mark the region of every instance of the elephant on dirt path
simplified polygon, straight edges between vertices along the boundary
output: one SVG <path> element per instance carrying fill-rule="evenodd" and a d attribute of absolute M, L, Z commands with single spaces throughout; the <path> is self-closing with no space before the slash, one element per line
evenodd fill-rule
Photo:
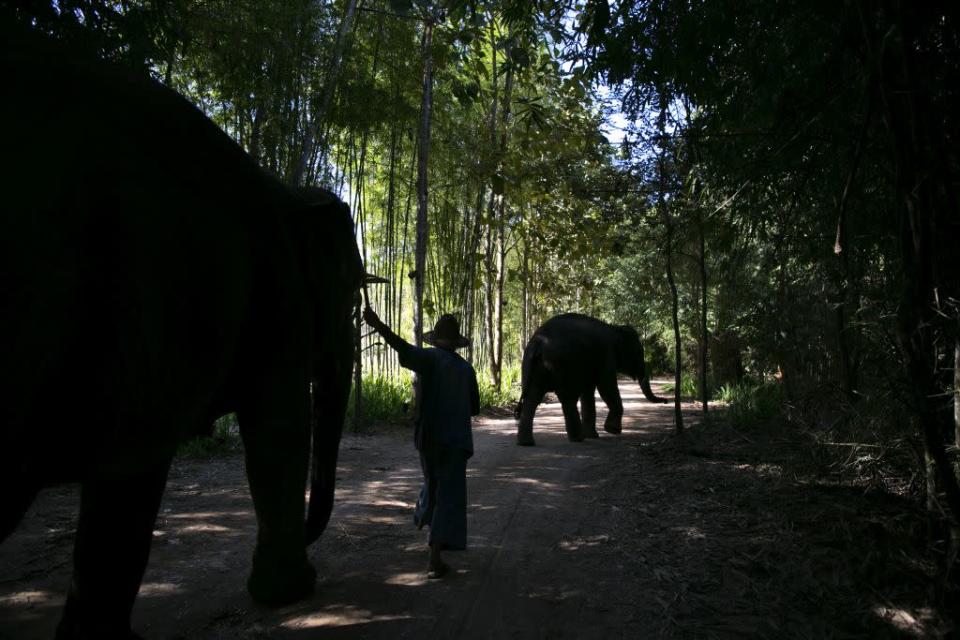
<path fill-rule="evenodd" d="M 604 426 L 605 431 L 615 434 L 621 433 L 623 406 L 617 382 L 617 374 L 625 374 L 638 381 L 647 400 L 658 403 L 667 402 L 653 394 L 646 374 L 643 349 L 636 331 L 630 326 L 616 326 L 585 315 L 569 313 L 553 317 L 538 328 L 525 347 L 522 364 L 522 395 L 515 412 L 518 419 L 517 441 L 519 445 L 534 446 L 533 422 L 536 409 L 547 392 L 555 391 L 561 403 L 569 441 L 580 442 L 586 437 L 597 438 L 594 390 L 598 391 L 609 410 Z M 581 410 L 576 409 L 579 399 Z"/>
<path fill-rule="evenodd" d="M 0 33 L 0 73 L 6 86 L 0 114 L 4 151 L 0 166 L 0 492 L 0 542 L 12 532 L 41 487 L 63 482 L 82 483 L 71 586 L 57 634 L 59 638 L 131 638 L 130 614 L 148 559 L 153 528 L 172 457 L 183 440 L 207 431 L 216 417 L 236 411 L 245 450 L 246 469 L 259 528 L 248 589 L 257 601 L 285 604 L 311 592 L 316 576 L 305 549 L 326 527 L 332 508 L 338 450 L 349 393 L 352 362 L 351 311 L 363 274 L 348 208 L 328 191 L 290 189 L 264 171 L 233 141 L 180 95 L 129 69 L 82 57 L 30 33 Z M 312 461 L 309 509 L 304 519 L 304 494 Z"/>

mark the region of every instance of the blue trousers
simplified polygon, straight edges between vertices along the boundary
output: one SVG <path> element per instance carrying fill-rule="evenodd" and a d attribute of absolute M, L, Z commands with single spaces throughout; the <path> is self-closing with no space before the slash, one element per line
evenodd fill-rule
<path fill-rule="evenodd" d="M 414 523 L 421 529 L 425 524 L 430 526 L 429 545 L 440 544 L 443 550 L 466 550 L 466 469 L 467 453 L 462 450 L 439 446 L 434 446 L 420 452 L 420 458 L 424 479 L 414 512 Z"/>

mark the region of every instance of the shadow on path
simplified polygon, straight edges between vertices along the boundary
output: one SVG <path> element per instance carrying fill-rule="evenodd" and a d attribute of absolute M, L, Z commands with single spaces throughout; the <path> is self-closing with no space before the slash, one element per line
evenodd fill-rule
<path fill-rule="evenodd" d="M 672 436 L 672 406 L 647 403 L 635 385 L 621 384 L 625 410 L 623 435 L 568 443 L 558 404 L 541 405 L 535 423 L 536 448 L 516 447 L 514 419 L 486 417 L 475 422 L 475 454 L 468 467 L 468 552 L 447 554 L 456 573 L 443 581 L 426 581 L 426 534 L 412 525 L 412 509 L 421 478 L 410 430 L 398 426 L 372 436 L 345 436 L 341 452 L 336 507 L 327 532 L 310 552 L 320 574 L 317 593 L 302 603 L 279 609 L 259 608 L 249 600 L 244 585 L 256 530 L 239 455 L 207 462 L 179 461 L 171 474 L 149 566 L 135 611 L 134 627 L 147 638 L 563 638 L 918 637 L 932 632 L 938 621 L 922 594 L 924 568 L 896 558 L 897 540 L 887 540 L 890 518 L 899 518 L 910 532 L 912 510 L 892 498 L 812 483 L 781 465 L 763 463 L 763 450 L 730 454 L 723 442 L 698 440 L 695 425 L 689 441 Z M 76 490 L 68 487 L 46 491 L 13 537 L 0 548 L 0 638 L 50 638 L 69 577 Z M 598 425 L 607 412 L 597 401 Z"/>

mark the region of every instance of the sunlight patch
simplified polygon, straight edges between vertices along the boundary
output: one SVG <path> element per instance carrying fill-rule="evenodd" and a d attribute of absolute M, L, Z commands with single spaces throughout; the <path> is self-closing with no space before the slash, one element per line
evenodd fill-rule
<path fill-rule="evenodd" d="M 388 578 L 383 582 L 386 584 L 396 586 L 421 586 L 426 583 L 426 577 L 424 572 L 409 572 L 396 574 Z"/>
<path fill-rule="evenodd" d="M 244 510 L 240 511 L 199 512 L 181 513 L 163 513 L 162 517 L 169 520 L 183 520 L 206 519 L 214 519 L 227 516 L 232 517 L 247 517 L 253 513 L 249 510 Z"/>
<path fill-rule="evenodd" d="M 706 539 L 706 534 L 698 528 L 694 526 L 688 526 L 686 527 L 675 527 L 673 530 L 684 535 L 687 539 Z"/>
<path fill-rule="evenodd" d="M 322 627 L 342 627 L 381 622 L 412 619 L 410 615 L 374 615 L 371 611 L 355 608 L 344 608 L 342 609 L 319 612 L 293 618 L 282 623 L 283 627 L 290 629 L 304 629 Z"/>
<path fill-rule="evenodd" d="M 888 606 L 878 606 L 874 608 L 874 613 L 900 631 L 916 637 L 927 637 L 930 631 L 930 623 L 934 618 L 933 612 L 929 609 L 925 608 L 911 612 L 903 608 Z"/>
<path fill-rule="evenodd" d="M 0 596 L 0 605 L 7 606 L 21 606 L 26 605 L 32 607 L 38 605 L 44 605 L 51 604 L 56 595 L 48 591 L 36 590 L 15 592 L 7 595 Z"/>
<path fill-rule="evenodd" d="M 392 507 L 409 508 L 413 506 L 413 505 L 407 502 L 402 501 L 398 500 L 377 500 L 373 502 L 373 506 L 380 507 Z"/>
<path fill-rule="evenodd" d="M 502 507 L 499 505 L 486 505 L 477 503 L 473 503 L 468 505 L 468 509 L 472 512 L 473 511 L 488 511 L 495 510 Z"/>
<path fill-rule="evenodd" d="M 228 532 L 233 530 L 229 528 L 219 525 L 208 523 L 203 523 L 199 524 L 192 524 L 177 528 L 180 533 L 216 532 Z"/>
<path fill-rule="evenodd" d="M 181 585 L 173 583 L 167 583 L 154 582 L 150 583 L 143 583 L 140 588 L 138 595 L 138 597 L 144 597 L 165 596 L 177 593 L 180 589 Z"/>
<path fill-rule="evenodd" d="M 573 540 L 559 542 L 558 546 L 561 550 L 568 551 L 576 551 L 582 548 L 594 547 L 599 545 L 608 543 L 612 541 L 612 537 L 605 534 L 600 535 L 574 538 Z"/>
<path fill-rule="evenodd" d="M 557 490 L 559 486 L 555 483 L 548 482 L 538 479 L 514 476 L 507 474 L 497 474 L 494 478 L 498 481 L 509 482 L 540 487 L 550 490 Z"/>

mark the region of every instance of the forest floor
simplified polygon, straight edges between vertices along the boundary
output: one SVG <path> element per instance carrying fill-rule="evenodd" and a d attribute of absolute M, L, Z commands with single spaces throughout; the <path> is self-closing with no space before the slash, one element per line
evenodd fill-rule
<path fill-rule="evenodd" d="M 134 627 L 148 639 L 185 638 L 439 638 L 817 638 L 940 637 L 955 629 L 933 599 L 935 569 L 924 550 L 925 524 L 913 501 L 825 476 L 811 464 L 811 444 L 782 428 L 744 430 L 722 424 L 699 425 L 697 407 L 685 405 L 689 429 L 681 440 L 673 434 L 672 405 L 652 405 L 624 381 L 624 434 L 578 443 L 567 442 L 558 404 L 541 405 L 535 425 L 536 448 L 516 447 L 513 416 L 498 411 L 478 419 L 474 427 L 476 453 L 468 468 L 468 551 L 446 554 L 456 573 L 441 581 L 426 581 L 425 533 L 412 525 L 412 509 L 421 479 L 408 426 L 378 424 L 374 435 L 345 435 L 341 451 L 336 507 L 328 530 L 309 552 L 319 572 L 318 589 L 308 600 L 276 610 L 255 606 L 244 590 L 256 528 L 239 452 L 208 460 L 182 459 L 174 464 L 155 533 L 152 555 L 134 613 Z M 75 486 L 47 489 L 0 551 L 0 638 L 51 638 L 68 581 L 77 495 Z M 599 424 L 606 408 L 598 401 Z"/>

